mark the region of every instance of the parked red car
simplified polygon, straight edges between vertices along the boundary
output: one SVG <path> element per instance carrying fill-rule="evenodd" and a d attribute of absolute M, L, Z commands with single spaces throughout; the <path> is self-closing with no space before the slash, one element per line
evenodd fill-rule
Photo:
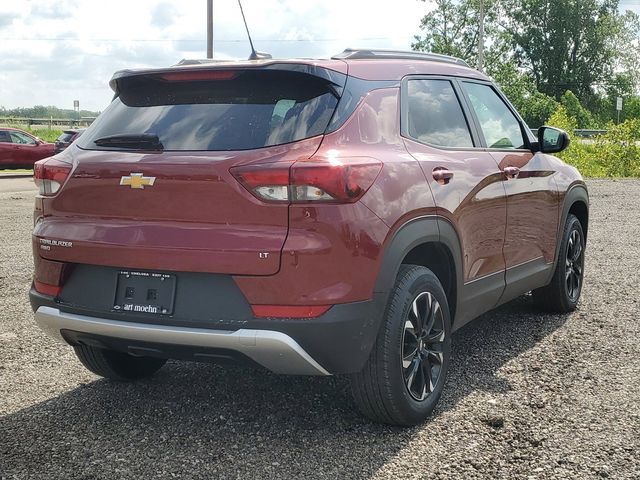
<path fill-rule="evenodd" d="M 551 155 L 569 145 L 567 133 L 543 126 L 536 139 L 491 79 L 452 57 L 401 52 L 349 50 L 329 60 L 267 60 L 191 65 L 116 73 L 111 82 L 116 98 L 82 137 L 57 157 L 36 163 L 35 178 L 40 190 L 36 200 L 33 239 L 35 274 L 30 296 L 37 323 L 54 338 L 72 345 L 80 361 L 97 375 L 126 381 L 151 376 L 169 359 L 250 363 L 284 374 L 349 374 L 356 405 L 370 418 L 391 424 L 413 425 L 427 418 L 440 396 L 451 359 L 451 333 L 479 315 L 532 290 L 540 306 L 559 313 L 575 310 L 582 289 L 589 203 L 586 186 L 577 170 Z"/>
<path fill-rule="evenodd" d="M 0 127 L 0 168 L 31 168 L 36 161 L 50 157 L 54 154 L 54 145 L 43 141 L 27 132 L 17 129 L 5 127 Z"/>
<path fill-rule="evenodd" d="M 54 144 L 55 148 L 54 149 L 56 154 L 60 153 L 81 136 L 85 129 L 84 128 L 80 129 L 72 129 L 64 130 L 62 134 L 57 138 Z"/>

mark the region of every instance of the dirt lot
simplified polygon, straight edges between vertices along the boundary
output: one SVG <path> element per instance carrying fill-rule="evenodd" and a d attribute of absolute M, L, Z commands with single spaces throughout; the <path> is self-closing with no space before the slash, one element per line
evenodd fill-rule
<path fill-rule="evenodd" d="M 432 420 L 418 428 L 402 430 L 368 423 L 354 412 L 344 378 L 296 378 L 237 368 L 225 370 L 214 365 L 169 363 L 153 380 L 124 385 L 101 380 L 84 370 L 69 349 L 48 339 L 35 327 L 26 295 L 31 275 L 30 231 L 33 192 L 6 188 L 0 195 L 0 457 L 0 477 L 7 478 L 215 478 L 623 478 L 640 478 L 640 309 L 640 181 L 591 181 L 592 215 L 587 254 L 587 279 L 580 310 L 569 316 L 550 316 L 534 310 L 526 296 L 482 318 L 455 334 L 453 366 L 442 401 Z"/>

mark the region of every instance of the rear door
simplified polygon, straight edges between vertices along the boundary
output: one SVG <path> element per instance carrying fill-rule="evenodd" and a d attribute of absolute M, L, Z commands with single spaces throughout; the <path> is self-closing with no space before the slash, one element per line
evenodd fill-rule
<path fill-rule="evenodd" d="M 533 153 L 529 147 L 530 142 L 524 125 L 493 85 L 485 82 L 465 81 L 462 85 L 478 124 L 485 145 L 498 164 L 504 176 L 503 182 L 507 197 L 507 225 L 504 249 L 507 291 L 503 300 L 540 286 L 545 282 L 554 259 L 558 221 L 558 201 L 552 170 L 544 155 Z"/>
<path fill-rule="evenodd" d="M 277 272 L 280 265 L 280 253 L 288 232 L 288 204 L 257 200 L 233 176 L 229 169 L 242 165 L 289 165 L 298 160 L 311 157 L 317 149 L 337 102 L 336 94 L 327 80 L 299 72 L 252 70 L 240 71 L 204 71 L 200 69 L 192 75 L 184 72 L 135 77 L 118 83 L 119 95 L 96 121 L 63 156 L 75 164 L 72 174 L 57 196 L 45 200 L 45 220 L 34 229 L 37 237 L 72 242 L 72 248 L 53 248 L 39 252 L 43 256 L 54 260 L 124 267 L 255 275 L 269 275 Z M 162 147 L 116 141 L 123 135 L 153 135 Z"/>
<path fill-rule="evenodd" d="M 39 154 L 38 149 L 38 145 L 34 137 L 16 131 L 10 131 L 11 138 L 15 151 L 14 164 L 29 165 L 42 158 Z"/>
<path fill-rule="evenodd" d="M 457 231 L 463 253 L 464 285 L 462 295 L 463 309 L 458 316 L 460 323 L 468 320 L 491 308 L 496 304 L 504 289 L 504 273 L 505 265 L 503 253 L 506 215 L 506 202 L 501 172 L 493 156 L 480 147 L 480 140 L 463 106 L 464 101 L 456 81 L 448 78 L 430 77 L 409 77 L 404 81 L 402 128 L 407 149 L 420 163 L 434 196 L 438 213 L 449 221 Z"/>

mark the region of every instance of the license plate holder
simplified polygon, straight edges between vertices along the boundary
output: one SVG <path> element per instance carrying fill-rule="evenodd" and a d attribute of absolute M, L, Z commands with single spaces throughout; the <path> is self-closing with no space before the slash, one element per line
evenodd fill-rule
<path fill-rule="evenodd" d="M 118 271 L 116 289 L 113 310 L 117 312 L 159 315 L 169 315 L 173 314 L 176 284 L 176 275 L 152 272 L 128 271 Z"/>

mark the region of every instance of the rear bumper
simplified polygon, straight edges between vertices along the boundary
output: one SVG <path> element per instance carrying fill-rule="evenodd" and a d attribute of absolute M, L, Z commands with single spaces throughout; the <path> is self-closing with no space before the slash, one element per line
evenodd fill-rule
<path fill-rule="evenodd" d="M 235 331 L 213 330 L 125 322 L 66 313 L 55 308 L 43 306 L 38 308 L 35 314 L 36 322 L 44 332 L 62 343 L 66 343 L 66 339 L 61 332 L 68 331 L 117 339 L 179 346 L 212 348 L 229 350 L 244 354 L 255 362 L 276 373 L 303 375 L 329 375 L 330 373 L 314 360 L 295 340 L 281 332 L 265 330 L 242 329 Z"/>
<path fill-rule="evenodd" d="M 147 347 L 165 358 L 217 361 L 215 357 L 222 357 L 231 352 L 230 358 L 244 357 L 276 373 L 303 375 L 324 375 L 360 372 L 369 355 L 376 338 L 384 308 L 384 296 L 378 295 L 369 301 L 335 305 L 325 315 L 310 319 L 287 318 L 283 319 L 246 317 L 242 319 L 220 318 L 194 321 L 183 318 L 155 318 L 139 314 L 123 314 L 84 308 L 60 302 L 31 289 L 30 300 L 38 325 L 49 335 L 59 341 L 74 344 L 78 338 L 84 338 L 99 345 L 124 351 L 136 352 Z"/>

